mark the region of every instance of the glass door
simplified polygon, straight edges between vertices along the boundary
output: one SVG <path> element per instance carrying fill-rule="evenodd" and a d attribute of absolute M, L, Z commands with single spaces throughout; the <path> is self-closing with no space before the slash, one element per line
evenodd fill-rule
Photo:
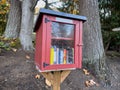
<path fill-rule="evenodd" d="M 50 52 L 50 65 L 54 65 L 67 64 L 74 64 L 74 41 L 75 35 L 74 37 L 75 33 L 74 35 L 75 26 L 74 24 L 70 24 L 57 22 L 51 22 L 51 27 L 52 25 L 51 30 L 52 28 L 51 33 L 51 37 Z"/>

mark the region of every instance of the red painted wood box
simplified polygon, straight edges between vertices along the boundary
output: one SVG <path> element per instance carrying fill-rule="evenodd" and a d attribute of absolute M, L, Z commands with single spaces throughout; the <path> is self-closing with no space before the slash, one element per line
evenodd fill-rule
<path fill-rule="evenodd" d="M 36 33 L 36 39 L 35 56 L 35 63 L 37 67 L 38 70 L 42 72 L 50 71 L 63 70 L 67 70 L 72 69 L 81 68 L 82 64 L 82 44 L 83 46 L 82 39 L 82 30 L 83 22 L 86 21 L 86 17 L 77 15 L 69 14 L 61 12 L 58 12 L 46 9 L 40 9 L 40 13 L 39 15 L 34 29 Z"/>

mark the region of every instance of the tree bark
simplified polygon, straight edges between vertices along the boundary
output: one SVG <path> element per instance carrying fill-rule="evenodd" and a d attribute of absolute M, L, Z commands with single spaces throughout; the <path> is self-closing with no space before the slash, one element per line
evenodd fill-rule
<path fill-rule="evenodd" d="M 83 62 L 87 68 L 91 70 L 93 74 L 94 74 L 100 78 L 98 79 L 105 80 L 106 78 L 106 69 L 105 56 L 103 44 L 101 30 L 100 20 L 98 8 L 98 0 L 80 0 L 79 9 L 80 7 L 80 15 L 85 15 L 87 17 L 87 21 L 88 22 L 84 23 L 83 30 L 84 28 L 83 33 L 83 44 L 84 42 L 83 51 Z"/>
<path fill-rule="evenodd" d="M 10 0 L 10 5 L 11 3 L 10 8 L 10 10 L 7 23 L 6 29 L 4 33 L 4 36 L 8 38 L 17 38 L 19 34 L 20 28 L 21 24 L 20 26 L 21 20 L 21 2 L 18 0 Z"/>
<path fill-rule="evenodd" d="M 34 12 L 33 8 L 32 10 L 32 5 L 34 1 L 35 0 L 23 0 L 22 3 L 22 17 L 21 26 L 20 37 L 19 37 L 24 50 L 33 50 L 32 38 L 33 26 Z"/>

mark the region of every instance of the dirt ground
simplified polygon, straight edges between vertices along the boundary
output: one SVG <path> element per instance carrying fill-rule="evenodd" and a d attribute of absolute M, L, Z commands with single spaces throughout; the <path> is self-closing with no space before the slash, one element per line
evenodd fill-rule
<path fill-rule="evenodd" d="M 0 53 L 0 90 L 52 90 L 51 87 L 47 86 L 44 81 L 45 81 L 45 78 L 36 70 L 34 62 L 34 53 L 27 53 L 20 49 L 16 51 L 18 52 L 8 51 L 2 51 L 2 53 Z M 90 74 L 91 75 L 86 75 L 84 74 L 82 69 L 80 70 L 73 70 L 63 83 L 61 85 L 61 90 L 120 90 L 120 57 L 115 56 L 111 54 L 110 53 L 107 61 L 107 65 L 108 65 L 112 75 L 111 76 L 111 86 L 104 87 L 98 83 L 98 85 L 95 85 L 88 87 L 85 86 L 85 81 L 93 79 L 97 84 L 97 80 Z M 39 80 L 38 78 L 37 80 L 35 77 L 38 73 L 40 76 Z M 26 59 L 26 55 L 30 57 L 28 57 Z"/>

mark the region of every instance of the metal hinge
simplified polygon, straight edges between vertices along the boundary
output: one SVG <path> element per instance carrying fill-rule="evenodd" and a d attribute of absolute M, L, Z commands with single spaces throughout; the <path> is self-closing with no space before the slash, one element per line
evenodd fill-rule
<path fill-rule="evenodd" d="M 44 62 L 43 65 L 43 67 L 49 66 L 50 65 Z"/>
<path fill-rule="evenodd" d="M 45 23 L 50 22 L 50 20 L 46 18 L 45 19 Z"/>

